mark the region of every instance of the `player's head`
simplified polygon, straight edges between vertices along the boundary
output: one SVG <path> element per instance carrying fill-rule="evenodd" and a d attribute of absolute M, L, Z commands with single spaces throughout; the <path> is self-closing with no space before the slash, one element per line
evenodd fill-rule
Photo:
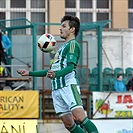
<path fill-rule="evenodd" d="M 80 28 L 80 21 L 77 17 L 69 15 L 64 16 L 61 20 L 61 24 L 65 23 L 63 22 L 68 22 L 69 27 L 70 29 L 74 29 L 74 33 L 75 37 L 77 36 Z"/>

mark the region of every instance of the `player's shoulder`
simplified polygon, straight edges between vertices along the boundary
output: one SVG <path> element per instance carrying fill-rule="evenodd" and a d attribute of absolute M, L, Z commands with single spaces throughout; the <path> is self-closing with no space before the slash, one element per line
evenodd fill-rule
<path fill-rule="evenodd" d="M 76 39 L 72 39 L 71 41 L 70 39 L 70 43 L 73 43 L 78 44 L 78 41 Z"/>
<path fill-rule="evenodd" d="M 69 42 L 68 47 L 68 51 L 71 53 L 77 53 L 75 52 L 79 53 L 80 51 L 80 46 L 78 42 L 74 39 L 70 41 Z"/>
<path fill-rule="evenodd" d="M 69 45 L 72 47 L 79 47 L 80 49 L 80 46 L 77 40 L 73 39 L 74 40 L 69 41 Z"/>

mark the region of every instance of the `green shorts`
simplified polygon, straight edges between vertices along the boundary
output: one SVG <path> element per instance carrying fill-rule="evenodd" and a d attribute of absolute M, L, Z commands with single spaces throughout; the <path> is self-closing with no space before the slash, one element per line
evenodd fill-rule
<path fill-rule="evenodd" d="M 52 91 L 52 94 L 53 102 L 56 114 L 60 114 L 58 115 L 61 116 L 65 114 L 72 112 L 70 111 L 76 108 L 83 108 L 83 106 L 80 94 L 80 90 L 79 86 L 75 84 L 71 84 L 71 85 L 64 87 L 63 88 Z"/>

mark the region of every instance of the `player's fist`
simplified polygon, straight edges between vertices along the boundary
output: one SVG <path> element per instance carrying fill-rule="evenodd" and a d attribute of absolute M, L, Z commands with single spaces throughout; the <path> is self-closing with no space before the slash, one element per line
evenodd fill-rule
<path fill-rule="evenodd" d="M 55 78 L 55 74 L 54 71 L 50 70 L 48 70 L 46 77 L 50 78 L 51 79 Z"/>
<path fill-rule="evenodd" d="M 23 76 L 29 76 L 29 71 L 25 69 L 20 69 L 16 71 L 18 72 L 17 73 Z"/>

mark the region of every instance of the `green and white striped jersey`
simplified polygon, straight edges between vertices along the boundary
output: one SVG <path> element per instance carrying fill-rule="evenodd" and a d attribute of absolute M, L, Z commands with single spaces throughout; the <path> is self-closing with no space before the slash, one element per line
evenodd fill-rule
<path fill-rule="evenodd" d="M 80 54 L 80 47 L 78 43 L 75 39 L 73 39 L 68 42 L 63 44 L 56 53 L 54 59 L 54 61 L 51 66 L 51 70 L 53 70 L 55 72 L 62 70 L 62 69 L 67 67 L 68 65 L 68 63 L 73 63 L 75 66 L 74 70 L 66 75 L 65 74 L 63 75 L 62 73 L 63 76 L 55 78 L 51 81 L 52 83 L 52 90 L 59 89 L 68 85 L 73 84 L 78 84 L 78 81 L 75 74 L 75 70 L 79 60 Z"/>

